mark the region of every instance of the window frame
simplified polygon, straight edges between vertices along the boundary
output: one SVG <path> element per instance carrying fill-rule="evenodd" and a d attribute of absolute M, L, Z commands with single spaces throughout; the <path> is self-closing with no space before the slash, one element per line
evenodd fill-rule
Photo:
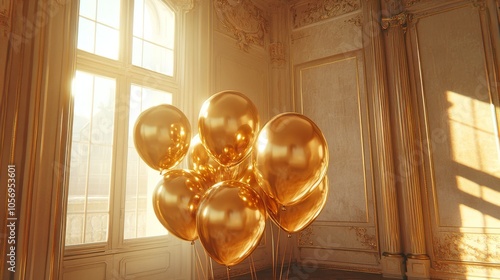
<path fill-rule="evenodd" d="M 127 157 L 128 137 L 122 137 L 128 135 L 128 129 L 131 87 L 132 84 L 157 90 L 166 91 L 172 95 L 172 104 L 177 107 L 182 107 L 190 102 L 190 96 L 181 96 L 182 66 L 180 62 L 184 60 L 184 53 L 181 48 L 183 44 L 182 40 L 185 29 L 182 24 L 185 20 L 185 13 L 168 0 L 159 0 L 169 7 L 174 14 L 175 34 L 174 38 L 173 77 L 136 66 L 132 64 L 133 20 L 134 12 L 134 1 L 120 0 L 120 46 L 117 61 L 78 49 L 76 49 L 75 70 L 116 79 L 114 128 L 113 139 L 113 157 L 111 165 L 112 171 L 110 185 L 108 232 L 107 241 L 103 242 L 69 245 L 64 246 L 64 253 L 65 259 L 72 259 L 84 254 L 88 256 L 95 255 L 102 255 L 155 248 L 177 244 L 172 235 L 165 235 L 150 237 L 143 237 L 124 239 L 125 210 Z M 79 12 L 76 12 L 76 21 L 78 24 Z M 78 36 L 78 26 L 74 35 Z M 67 145 L 72 146 L 70 138 Z M 67 213 L 63 216 L 66 220 Z M 74 116 L 70 116 L 71 121 Z"/>

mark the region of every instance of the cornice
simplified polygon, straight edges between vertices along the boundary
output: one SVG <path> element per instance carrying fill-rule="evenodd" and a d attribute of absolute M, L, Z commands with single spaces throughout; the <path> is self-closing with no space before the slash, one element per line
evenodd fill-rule
<path fill-rule="evenodd" d="M 300 4 L 291 8 L 292 22 L 293 28 L 298 28 L 324 20 L 332 18 L 355 11 L 361 8 L 360 0 L 322 0 L 320 1 L 309 1 L 308 3 Z"/>

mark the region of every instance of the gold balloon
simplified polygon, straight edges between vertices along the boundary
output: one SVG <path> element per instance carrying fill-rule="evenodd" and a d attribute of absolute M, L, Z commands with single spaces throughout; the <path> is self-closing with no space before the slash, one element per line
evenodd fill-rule
<path fill-rule="evenodd" d="M 254 145 L 253 152 L 253 163 L 255 172 L 260 185 L 266 193 L 280 204 L 285 206 L 297 202 L 304 197 L 319 184 L 321 179 L 325 176 L 328 164 L 328 150 L 327 143 L 321 131 L 313 121 L 303 115 L 296 113 L 283 113 L 273 118 L 262 128 Z"/>
<path fill-rule="evenodd" d="M 140 114 L 135 124 L 134 131 L 134 142 L 136 150 L 142 159 L 152 168 L 156 170 L 164 170 L 169 169 L 177 165 L 184 157 L 188 151 L 191 138 L 191 130 L 189 122 L 185 115 L 178 109 L 172 105 L 164 104 L 147 109 Z"/>
<path fill-rule="evenodd" d="M 218 182 L 227 180 L 231 180 L 236 179 L 237 175 L 239 171 L 239 164 L 235 166 L 231 167 L 225 167 L 216 162 L 203 145 L 199 137 L 199 133 L 192 138 L 188 153 L 188 168 L 194 171 L 199 174 L 205 185 L 209 187 Z"/>
<path fill-rule="evenodd" d="M 153 194 L 153 206 L 156 216 L 165 228 L 172 234 L 183 240 L 192 241 L 198 238 L 196 223 L 196 215 L 199 203 L 206 190 L 199 178 L 188 170 L 168 170 L 164 175 L 157 185 Z"/>
<path fill-rule="evenodd" d="M 224 91 L 215 94 L 205 101 L 200 112 L 198 121 L 199 133 L 202 142 L 211 156 L 222 166 L 229 167 L 236 165 L 242 161 L 249 155 L 258 132 L 259 128 L 259 118 L 257 108 L 248 97 L 238 92 L 232 91 Z"/>
<path fill-rule="evenodd" d="M 219 182 L 210 188 L 200 204 L 197 213 L 197 227 L 200 241 L 207 253 L 216 261 L 220 264 L 230 266 L 238 264 L 254 251 L 260 242 L 265 229 L 266 212 L 264 203 L 258 194 L 243 183 L 234 180 L 230 181 Z"/>
<path fill-rule="evenodd" d="M 274 222 L 285 231 L 289 233 L 295 233 L 304 229 L 314 221 L 321 212 L 326 202 L 328 194 L 328 178 L 325 176 L 321 183 L 308 194 L 305 198 L 294 204 L 280 207 L 274 200 L 267 196 L 262 196 L 265 201 L 269 215 Z"/>
<path fill-rule="evenodd" d="M 209 155 L 206 149 L 201 142 L 198 134 L 196 134 L 191 141 L 190 146 L 188 153 L 188 168 L 198 173 L 203 180 L 205 185 L 209 187 L 216 183 L 218 180 L 218 172 L 221 166 Z"/>

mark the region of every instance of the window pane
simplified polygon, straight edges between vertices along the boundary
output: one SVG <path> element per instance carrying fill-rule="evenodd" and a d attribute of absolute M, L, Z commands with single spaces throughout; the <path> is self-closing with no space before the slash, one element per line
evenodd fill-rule
<path fill-rule="evenodd" d="M 79 18 L 78 37 L 78 49 L 79 49 L 92 53 L 94 53 L 95 31 L 95 23 L 92 21 L 81 17 Z"/>
<path fill-rule="evenodd" d="M 68 208 L 66 238 L 66 245 L 70 245 L 95 242 L 103 242 L 107 240 L 109 213 L 110 192 L 113 143 L 115 95 L 115 80 L 110 78 L 77 71 L 75 77 L 73 85 L 74 111 L 68 199 Z"/>
<path fill-rule="evenodd" d="M 78 33 L 78 48 L 85 51 L 101 56 L 116 60 L 118 59 L 119 49 L 120 5 L 120 0 L 82 0 L 80 3 L 80 13 Z"/>
<path fill-rule="evenodd" d="M 94 20 L 96 19 L 96 9 L 97 5 L 96 0 L 81 0 L 80 3 L 80 9 L 79 13 L 80 15 L 89 19 Z"/>
<path fill-rule="evenodd" d="M 144 9 L 143 11 L 144 1 L 142 0 L 135 0 L 134 3 L 134 8 L 133 29 L 133 35 L 138 37 L 143 38 L 143 19 Z"/>
<path fill-rule="evenodd" d="M 98 0 L 97 13 L 97 22 L 101 23 L 117 29 L 119 28 L 120 16 L 120 0 Z"/>
<path fill-rule="evenodd" d="M 175 17 L 173 11 L 164 3 L 160 0 L 141 0 L 135 2 L 134 13 L 134 36 L 132 62 L 134 65 L 148 69 L 157 72 L 171 76 L 173 75 L 173 52 L 175 32 Z"/>
<path fill-rule="evenodd" d="M 112 59 L 118 59 L 119 49 L 119 34 L 118 30 L 99 24 L 97 24 L 96 31 L 96 39 L 95 54 L 103 56 Z"/>
<path fill-rule="evenodd" d="M 133 49 L 132 60 L 132 64 L 138 66 L 142 66 L 142 52 L 143 52 L 142 48 L 143 40 L 142 40 L 135 37 L 133 39 Z"/>
<path fill-rule="evenodd" d="M 174 21 L 173 12 L 164 4 L 158 1 L 152 0 L 146 0 L 144 10 L 144 39 L 164 47 L 168 47 L 172 48 L 174 46 L 169 45 L 169 41 L 173 41 L 173 35 L 174 35 L 172 27 L 174 26 Z"/>
<path fill-rule="evenodd" d="M 169 93 L 138 86 L 133 84 L 131 88 L 129 126 L 126 189 L 125 218 L 124 235 L 125 239 L 156 236 L 166 234 L 165 228 L 161 225 L 156 216 L 152 207 L 152 193 L 158 182 L 161 178 L 158 171 L 152 169 L 143 162 L 136 152 L 133 141 L 133 128 L 139 114 L 143 111 L 154 106 L 161 104 L 171 104 L 173 96 Z"/>
<path fill-rule="evenodd" d="M 143 67 L 150 70 L 164 74 L 173 75 L 167 72 L 167 60 L 168 54 L 167 49 L 150 43 L 144 40 L 143 51 Z"/>

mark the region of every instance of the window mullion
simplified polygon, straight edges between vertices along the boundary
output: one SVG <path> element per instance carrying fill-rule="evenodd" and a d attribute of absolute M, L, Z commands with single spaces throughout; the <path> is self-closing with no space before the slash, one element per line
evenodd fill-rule
<path fill-rule="evenodd" d="M 122 246 L 123 242 L 124 213 L 125 203 L 126 177 L 127 165 L 126 167 L 128 149 L 127 149 L 129 109 L 130 83 L 128 78 L 124 75 L 121 75 L 117 81 L 117 100 L 115 109 L 116 115 L 115 120 L 116 133 L 114 158 L 116 162 L 114 172 L 114 181 L 112 193 L 113 199 L 113 207 L 111 211 L 113 219 L 111 231 L 112 231 L 112 248 L 115 249 Z"/>

